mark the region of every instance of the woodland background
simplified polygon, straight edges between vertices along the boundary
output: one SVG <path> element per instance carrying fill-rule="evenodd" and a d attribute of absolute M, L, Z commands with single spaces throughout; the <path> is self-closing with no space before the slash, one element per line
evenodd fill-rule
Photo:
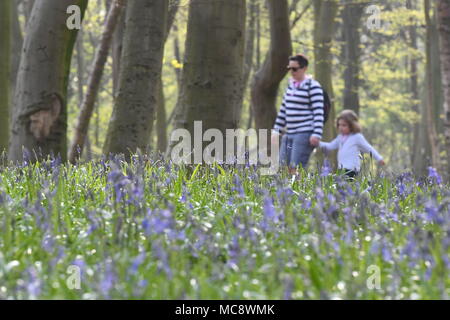
<path fill-rule="evenodd" d="M 0 149 L 4 149 L 3 160 L 23 160 L 22 147 L 40 150 L 40 157 L 58 153 L 74 162 L 82 148 L 82 160 L 98 159 L 102 154 L 134 152 L 138 150 L 166 152 L 170 133 L 174 128 L 183 127 L 192 130 L 193 120 L 203 120 L 203 129 L 212 128 L 272 128 L 288 78 L 286 70 L 287 58 L 294 53 L 304 53 L 311 61 L 309 71 L 331 95 L 333 102 L 332 118 L 326 123 L 325 141 L 335 136 L 334 115 L 344 108 L 354 109 L 360 116 L 364 134 L 386 159 L 391 171 L 411 170 L 418 175 L 426 174 L 429 165 L 444 173 L 449 172 L 450 114 L 450 1 L 411 0 L 401 1 L 312 0 L 228 0 L 206 1 L 160 0 L 156 1 L 126 0 L 109 1 L 97 0 L 1 0 L 0 6 Z M 78 5 L 83 16 L 81 30 L 69 30 L 66 26 L 67 6 Z"/>

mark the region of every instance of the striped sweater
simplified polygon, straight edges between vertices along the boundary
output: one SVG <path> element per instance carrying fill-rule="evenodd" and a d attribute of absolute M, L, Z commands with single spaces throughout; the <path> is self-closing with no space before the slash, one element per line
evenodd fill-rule
<path fill-rule="evenodd" d="M 298 86 L 294 85 L 294 80 L 290 79 L 289 84 L 284 95 L 281 107 L 274 126 L 274 130 L 278 132 L 284 128 L 288 134 L 303 132 L 312 132 L 312 136 L 322 138 L 324 119 L 324 99 L 322 87 L 318 82 L 310 77 L 308 77 Z"/>

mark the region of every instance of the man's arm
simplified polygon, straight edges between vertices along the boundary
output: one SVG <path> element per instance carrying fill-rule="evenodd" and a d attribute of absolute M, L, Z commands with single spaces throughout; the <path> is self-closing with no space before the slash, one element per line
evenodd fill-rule
<path fill-rule="evenodd" d="M 313 111 L 314 130 L 312 136 L 319 140 L 322 138 L 324 122 L 324 96 L 322 87 L 318 83 L 314 81 L 311 85 L 309 94 L 310 94 L 311 107 Z"/>
<path fill-rule="evenodd" d="M 284 98 L 279 112 L 278 113 L 273 130 L 279 133 L 286 125 L 286 108 Z"/>

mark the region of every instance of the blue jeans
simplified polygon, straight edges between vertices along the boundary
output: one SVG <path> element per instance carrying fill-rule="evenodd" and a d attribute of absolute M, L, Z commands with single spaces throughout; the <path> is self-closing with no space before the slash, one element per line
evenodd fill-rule
<path fill-rule="evenodd" d="M 306 169 L 310 156 L 314 148 L 310 143 L 311 132 L 306 132 L 304 133 L 284 134 L 282 137 L 280 149 L 280 161 L 281 165 L 288 165 L 292 168 L 296 168 L 300 164 Z"/>

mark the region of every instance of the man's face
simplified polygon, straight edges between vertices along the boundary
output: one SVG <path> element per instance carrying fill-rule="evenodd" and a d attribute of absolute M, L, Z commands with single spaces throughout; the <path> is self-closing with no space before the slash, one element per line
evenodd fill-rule
<path fill-rule="evenodd" d="M 304 78 L 306 73 L 307 67 L 301 68 L 300 67 L 299 63 L 296 61 L 292 61 L 292 59 L 289 63 L 288 68 L 290 72 L 292 77 L 297 80 L 300 80 Z"/>

